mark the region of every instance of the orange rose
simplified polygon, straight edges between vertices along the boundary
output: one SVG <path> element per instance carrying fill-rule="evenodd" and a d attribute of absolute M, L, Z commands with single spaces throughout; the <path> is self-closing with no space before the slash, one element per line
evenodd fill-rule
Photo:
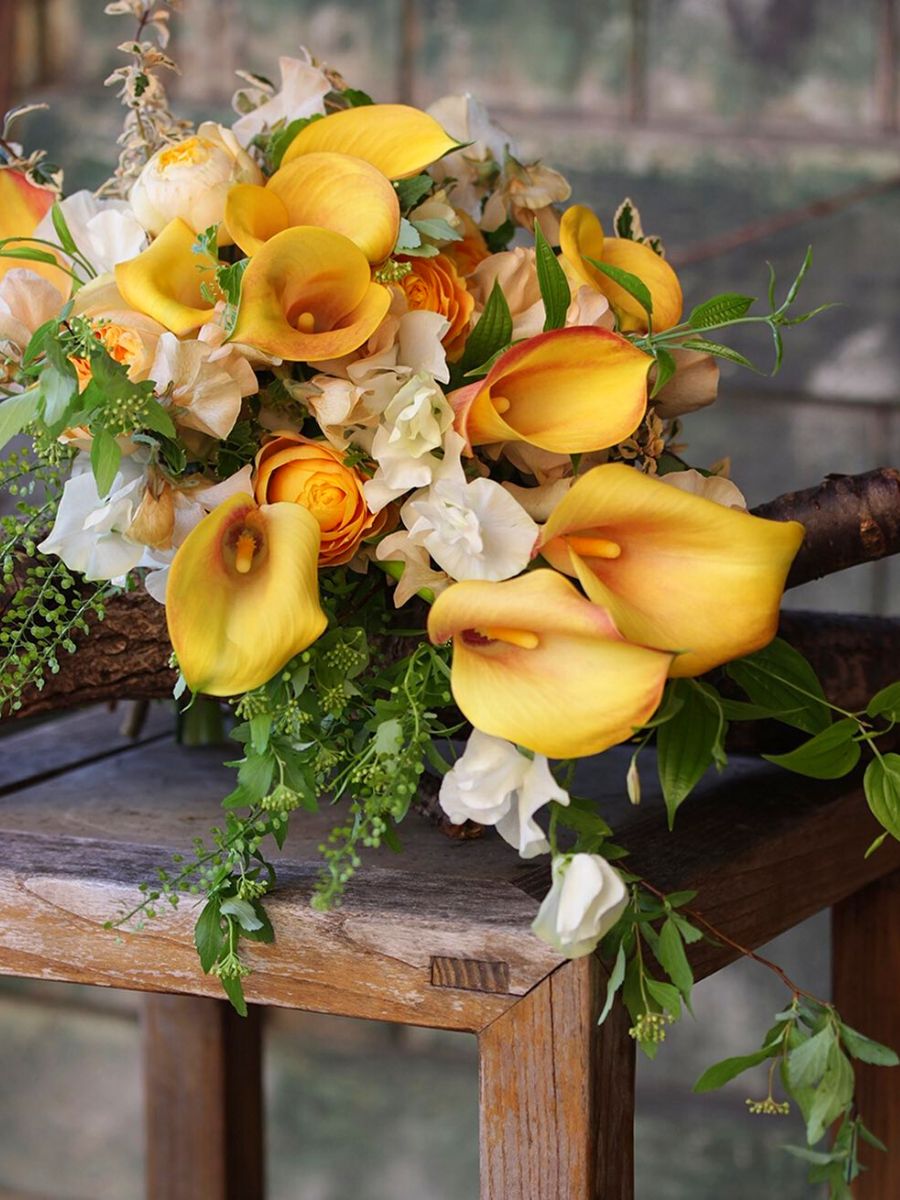
<path fill-rule="evenodd" d="M 450 327 L 442 340 L 450 358 L 462 348 L 474 307 L 474 301 L 452 261 L 443 253 L 431 258 L 417 258 L 411 261 L 412 271 L 399 282 L 411 309 L 432 311 L 444 316 L 450 323 Z"/>
<path fill-rule="evenodd" d="M 356 471 L 343 465 L 343 455 L 326 443 L 291 433 L 279 433 L 264 444 L 256 458 L 255 496 L 258 504 L 271 504 L 283 501 L 297 503 L 309 510 L 318 522 L 321 530 L 319 566 L 334 566 L 349 562 L 363 538 L 380 531 L 386 519 L 386 513 L 373 514 L 367 509 L 362 490 L 362 479 Z"/>

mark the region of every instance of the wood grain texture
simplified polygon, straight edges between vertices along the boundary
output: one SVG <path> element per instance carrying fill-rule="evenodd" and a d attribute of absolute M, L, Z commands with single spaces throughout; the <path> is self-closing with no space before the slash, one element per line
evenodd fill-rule
<path fill-rule="evenodd" d="M 151 996 L 144 998 L 142 1017 L 146 1147 L 146 1197 L 154 1200 L 263 1200 L 264 1146 L 262 1111 L 262 1055 L 260 1010 L 251 1007 L 245 1020 L 238 1017 L 225 1001 L 185 996 Z"/>
<path fill-rule="evenodd" d="M 458 988 L 477 991 L 506 993 L 510 991 L 509 966 L 504 962 L 484 962 L 475 960 L 444 957 L 434 957 L 431 961 L 431 981 L 434 986 Z"/>
<path fill-rule="evenodd" d="M 618 1006 L 601 1028 L 596 1024 L 602 992 L 600 966 L 591 956 L 563 965 L 504 1016 L 486 1028 L 479 1037 L 480 1092 L 481 1200 L 633 1200 L 634 1044 L 627 1035 L 627 1018 Z"/>
<path fill-rule="evenodd" d="M 847 1024 L 895 1050 L 900 1050 L 900 870 L 853 895 L 833 908 L 832 930 L 833 1001 Z M 860 1154 L 866 1170 L 853 1186 L 854 1200 L 880 1200 L 900 1196 L 900 1068 L 883 1068 L 856 1062 L 856 1102 L 865 1123 L 888 1147 L 887 1155 L 861 1143 Z"/>

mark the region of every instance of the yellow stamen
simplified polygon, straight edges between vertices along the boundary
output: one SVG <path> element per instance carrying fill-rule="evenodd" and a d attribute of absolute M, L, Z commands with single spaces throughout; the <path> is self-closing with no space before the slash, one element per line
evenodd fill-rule
<path fill-rule="evenodd" d="M 313 314 L 309 312 L 302 312 L 296 322 L 296 327 L 299 332 L 306 334 L 310 334 L 315 332 L 315 318 Z"/>
<path fill-rule="evenodd" d="M 238 573 L 245 574 L 250 571 L 254 555 L 257 549 L 257 541 L 253 533 L 247 530 L 243 530 L 238 537 L 235 549 L 235 568 Z"/>
<path fill-rule="evenodd" d="M 617 559 L 623 553 L 620 545 L 610 540 L 595 536 L 585 536 L 573 535 L 566 538 L 567 543 L 572 551 L 581 556 L 605 559 Z"/>
<path fill-rule="evenodd" d="M 490 626 L 483 629 L 483 634 L 490 639 L 504 642 L 528 650 L 536 649 L 539 645 L 538 635 L 530 631 L 498 626 Z"/>

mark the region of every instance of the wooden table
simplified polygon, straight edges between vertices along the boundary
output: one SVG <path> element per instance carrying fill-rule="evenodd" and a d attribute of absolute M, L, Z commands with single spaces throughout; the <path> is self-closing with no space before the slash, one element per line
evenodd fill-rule
<path fill-rule="evenodd" d="M 524 863 L 494 834 L 472 841 L 452 840 L 417 816 L 404 825 L 407 854 L 371 854 L 338 912 L 318 914 L 307 903 L 317 869 L 315 847 L 334 814 L 298 819 L 279 865 L 279 889 L 270 901 L 276 944 L 248 946 L 250 1017 L 242 1022 L 219 997 L 217 981 L 200 974 L 191 940 L 195 914 L 189 901 L 131 934 L 105 930 L 104 922 L 138 897 L 138 885 L 217 820 L 219 799 L 232 787 L 221 750 L 190 750 L 172 744 L 169 714 L 156 711 L 136 744 L 117 733 L 117 716 L 97 707 L 17 732 L 0 741 L 0 973 L 147 991 L 144 1019 L 149 1197 L 153 1200 L 262 1200 L 260 1005 L 273 1005 L 476 1033 L 480 1043 L 481 1200 L 629 1200 L 633 1195 L 634 1054 L 625 1013 L 617 1007 L 601 1029 L 595 1023 L 604 990 L 602 965 L 593 957 L 566 963 L 529 933 L 529 925 L 548 883 L 546 864 Z M 683 807 L 674 836 L 666 832 L 660 802 L 651 788 L 639 810 L 621 802 L 621 763 L 589 783 L 633 854 L 628 864 L 661 888 L 698 887 L 697 909 L 736 940 L 752 949 L 819 910 L 832 905 L 836 1000 L 847 1021 L 880 1039 L 900 1046 L 900 938 L 897 933 L 900 845 L 892 841 L 867 861 L 862 854 L 877 832 L 857 781 L 813 786 L 746 758 Z M 892 1145 L 892 1156 L 874 1155 L 856 1195 L 865 1200 L 900 1196 L 900 1094 L 894 1073 L 862 1070 L 861 1103 L 868 1124 Z M 736 957 L 729 947 L 705 943 L 693 948 L 697 975 L 709 975 Z"/>

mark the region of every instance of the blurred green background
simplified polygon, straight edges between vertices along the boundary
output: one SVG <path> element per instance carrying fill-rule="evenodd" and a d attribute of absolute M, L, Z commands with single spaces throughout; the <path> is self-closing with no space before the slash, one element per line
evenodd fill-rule
<path fill-rule="evenodd" d="M 595 206 L 607 222 L 625 194 L 638 202 L 647 231 L 662 234 L 692 303 L 725 288 L 763 295 L 768 259 L 787 281 L 812 243 L 816 258 L 804 292 L 809 306 L 836 300 L 841 306 L 792 333 L 782 374 L 773 379 L 725 367 L 720 403 L 686 423 L 693 460 L 704 466 L 730 455 L 735 479 L 753 503 L 819 481 L 824 474 L 900 464 L 900 129 L 898 125 L 899 0 L 835 0 L 354 0 L 187 0 L 170 48 L 183 69 L 170 90 L 184 112 L 226 120 L 237 68 L 277 77 L 277 58 L 303 45 L 377 98 L 426 104 L 447 92 L 475 92 L 532 158 L 540 156 L 570 176 L 578 199 Z M 469 1200 L 477 1194 L 475 1049 L 468 1037 L 275 1012 L 266 1032 L 270 1200 Z M 0 996 L 0 1199 L 132 1200 L 142 1194 L 138 998 L 60 985 L 6 983 Z M 691 1097 L 690 1084 L 711 1060 L 755 1046 L 783 999 L 781 989 L 752 964 L 739 964 L 697 989 L 697 1021 L 677 1027 L 656 1063 L 640 1067 L 638 1200 L 799 1200 L 812 1195 L 803 1166 L 777 1148 L 802 1136 L 794 1121 L 745 1116 L 746 1079 L 710 1097 Z M 99 184 L 114 163 L 121 112 L 102 80 L 119 60 L 114 46 L 133 34 L 129 19 L 104 17 L 102 0 L 15 0 L 15 40 L 0 48 L 0 97 L 47 100 L 52 110 L 29 119 L 28 138 L 65 166 L 69 188 Z M 900 564 L 885 561 L 791 593 L 792 607 L 897 613 Z M 828 993 L 828 920 L 823 916 L 790 933 L 770 953 L 814 992 Z M 770 347 L 746 342 L 740 347 L 768 364 Z M 724 253 L 711 240 L 736 231 L 738 245 Z"/>

